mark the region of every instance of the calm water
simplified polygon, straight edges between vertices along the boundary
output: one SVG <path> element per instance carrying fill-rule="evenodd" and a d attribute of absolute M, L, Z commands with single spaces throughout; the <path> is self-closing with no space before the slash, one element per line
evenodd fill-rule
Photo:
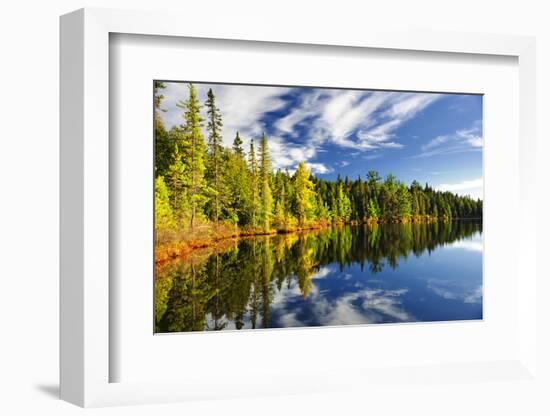
<path fill-rule="evenodd" d="M 346 226 L 293 234 L 256 237 L 225 243 L 221 246 L 198 252 L 186 259 L 158 267 L 156 281 L 156 332 L 169 332 L 361 324 L 482 319 L 482 227 L 479 221 L 455 221 L 428 224 L 402 224 Z"/>

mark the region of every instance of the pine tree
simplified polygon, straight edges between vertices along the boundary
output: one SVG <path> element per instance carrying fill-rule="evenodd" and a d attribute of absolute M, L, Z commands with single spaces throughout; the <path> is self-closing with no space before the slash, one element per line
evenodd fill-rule
<path fill-rule="evenodd" d="M 324 202 L 322 196 L 319 194 L 317 194 L 317 218 L 322 221 L 329 221 L 330 219 L 330 211 L 326 202 Z"/>
<path fill-rule="evenodd" d="M 235 224 L 241 226 L 245 226 L 251 222 L 251 180 L 247 164 L 244 157 L 233 152 L 227 152 L 227 159 L 224 170 L 224 175 L 225 191 L 227 194 L 227 202 L 225 207 L 229 219 Z"/>
<path fill-rule="evenodd" d="M 154 121 L 155 143 L 155 174 L 158 176 L 165 175 L 171 160 L 171 156 L 173 152 L 174 143 L 170 139 L 169 134 L 166 130 L 164 122 L 159 112 L 165 111 L 160 107 L 164 97 L 161 93 L 162 89 L 166 88 L 165 84 L 158 81 L 154 81 Z"/>
<path fill-rule="evenodd" d="M 179 151 L 179 147 L 176 143 L 172 157 L 172 162 L 167 170 L 166 177 L 166 181 L 169 191 L 169 199 L 175 219 L 179 224 L 186 216 L 189 208 L 188 203 L 187 186 L 188 184 L 186 168 L 182 160 L 181 154 Z"/>
<path fill-rule="evenodd" d="M 273 206 L 273 201 L 270 182 L 271 164 L 268 147 L 267 138 L 264 132 L 262 136 L 260 146 L 260 179 L 261 207 L 261 221 L 265 232 L 270 230 Z"/>
<path fill-rule="evenodd" d="M 223 186 L 221 177 L 222 175 L 222 156 L 223 150 L 221 145 L 222 141 L 221 130 L 223 125 L 221 115 L 219 110 L 216 106 L 215 97 L 211 88 L 208 90 L 206 103 L 208 123 L 207 125 L 209 156 L 209 170 L 212 187 L 214 191 L 213 218 L 217 226 L 219 222 L 220 212 L 222 208 L 222 200 Z"/>
<path fill-rule="evenodd" d="M 283 221 L 283 225 L 284 229 L 287 229 L 287 217 L 288 219 L 287 212 L 287 190 L 288 184 L 287 186 L 288 181 L 287 179 L 288 175 L 288 171 L 286 174 L 282 174 L 281 186 L 280 205 L 282 212 Z"/>
<path fill-rule="evenodd" d="M 243 156 L 244 152 L 242 147 L 243 143 L 242 139 L 241 139 L 238 131 L 236 134 L 236 136 L 233 142 L 233 150 L 237 155 L 242 156 Z"/>
<path fill-rule="evenodd" d="M 294 176 L 295 198 L 296 212 L 300 226 L 304 225 L 314 205 L 312 200 L 315 196 L 314 185 L 310 178 L 311 174 L 306 164 L 302 161 L 299 164 Z"/>
<path fill-rule="evenodd" d="M 350 220 L 351 214 L 351 210 L 352 208 L 350 199 L 344 191 L 345 187 L 345 183 L 340 182 L 337 186 L 336 193 L 336 219 L 340 221 L 346 222 Z"/>
<path fill-rule="evenodd" d="M 189 97 L 187 101 L 177 103 L 178 107 L 184 109 L 183 115 L 185 123 L 183 127 L 184 135 L 183 148 L 181 150 L 183 158 L 187 166 L 187 182 L 189 190 L 189 196 L 191 207 L 190 229 L 192 230 L 195 224 L 198 212 L 200 211 L 206 200 L 205 194 L 207 190 L 204 180 L 206 146 L 201 129 L 204 121 L 200 115 L 201 108 L 198 99 L 196 90 L 193 84 L 189 84 Z"/>
<path fill-rule="evenodd" d="M 303 160 L 292 177 L 288 171 L 273 173 L 266 134 L 262 134 L 258 156 L 252 140 L 247 158 L 243 149 L 243 140 L 237 131 L 231 148 L 225 148 L 222 143 L 222 119 L 213 91 L 209 89 L 205 103 L 207 119 L 206 128 L 208 146 L 201 130 L 204 126 L 196 89 L 191 83 L 187 100 L 178 102 L 177 106 L 183 109 L 183 123 L 166 131 L 161 115 L 164 83 L 154 82 L 155 158 L 155 215 L 156 229 L 171 227 L 182 230 L 185 222 L 192 230 L 198 219 L 207 217 L 216 225 L 222 220 L 227 220 L 240 227 L 250 227 L 255 230 L 270 231 L 272 227 L 281 230 L 288 230 L 297 224 L 302 227 L 312 221 L 326 222 L 332 219 L 341 222 L 379 220 L 405 222 L 413 215 L 417 219 L 429 217 L 447 220 L 454 218 L 482 218 L 483 201 L 436 190 L 428 185 L 422 186 L 414 180 L 409 187 L 390 174 L 383 183 L 375 170 L 369 171 L 364 182 L 360 176 L 355 180 L 339 177 L 335 182 L 313 177 Z M 442 232 L 449 229 L 446 223 Z"/>
<path fill-rule="evenodd" d="M 258 167 L 253 140 L 252 139 L 250 144 L 249 161 L 249 171 L 251 186 L 251 224 L 254 229 L 258 223 L 259 205 L 259 178 Z"/>
<path fill-rule="evenodd" d="M 390 173 L 386 178 L 386 179 L 382 186 L 382 205 L 381 207 L 382 213 L 386 220 L 392 221 L 398 219 L 399 215 L 399 202 L 398 191 L 399 185 L 395 176 Z"/>
<path fill-rule="evenodd" d="M 157 229 L 161 229 L 170 228 L 174 226 L 174 220 L 172 210 L 170 204 L 168 187 L 167 187 L 163 176 L 158 176 L 155 180 L 155 224 Z"/>
<path fill-rule="evenodd" d="M 374 198 L 370 198 L 369 201 L 367 212 L 369 218 L 375 219 L 375 220 L 379 218 L 380 214 L 380 210 L 376 201 Z"/>
<path fill-rule="evenodd" d="M 407 218 L 411 216 L 412 209 L 411 196 L 409 191 L 406 186 L 402 184 L 398 186 L 397 195 L 398 205 L 397 214 L 400 219 Z"/>

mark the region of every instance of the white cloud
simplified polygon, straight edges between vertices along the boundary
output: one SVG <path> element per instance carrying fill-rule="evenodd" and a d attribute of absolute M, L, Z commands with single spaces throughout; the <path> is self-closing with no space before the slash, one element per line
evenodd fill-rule
<path fill-rule="evenodd" d="M 439 98 L 439 94 L 428 94 L 384 92 L 350 91 L 327 90 L 322 94 L 315 94 L 316 99 L 307 101 L 311 127 L 309 131 L 310 137 L 317 141 L 323 142 L 328 141 L 344 147 L 365 151 L 378 148 L 400 148 L 404 145 L 395 141 L 395 131 L 405 122 Z M 300 114 L 304 114 L 304 109 L 300 107 L 295 110 Z"/>
<path fill-rule="evenodd" d="M 294 137 L 296 137 L 295 127 L 308 118 L 316 115 L 315 106 L 316 108 L 316 102 L 321 99 L 321 92 L 318 90 L 312 90 L 313 92 L 309 94 L 306 94 L 300 98 L 300 104 L 296 109 L 274 123 L 275 128 L 284 133 L 290 134 Z"/>
<path fill-rule="evenodd" d="M 250 138 L 259 138 L 266 126 L 260 121 L 265 113 L 279 110 L 287 104 L 280 97 L 288 92 L 290 88 L 276 87 L 266 87 L 244 86 L 205 84 L 195 84 L 200 102 L 203 107 L 203 118 L 206 118 L 204 104 L 208 91 L 211 87 L 216 97 L 217 105 L 220 109 L 223 119 L 223 140 L 226 147 L 231 145 L 238 130 L 245 142 L 245 146 L 249 145 Z M 165 97 L 162 104 L 162 108 L 169 110 L 161 114 L 168 128 L 182 123 L 182 110 L 176 107 L 176 103 L 181 100 L 185 101 L 188 97 L 188 83 L 172 83 L 166 83 L 167 88 L 161 92 Z"/>
<path fill-rule="evenodd" d="M 405 289 L 394 290 L 374 289 L 367 288 L 354 293 L 344 295 L 334 301 L 329 302 L 325 299 L 316 302 L 315 306 L 316 310 L 316 315 L 320 317 L 322 325 L 365 324 L 369 324 L 383 322 L 405 322 L 415 320 L 412 316 L 402 308 L 401 297 L 409 291 Z"/>
<path fill-rule="evenodd" d="M 450 154 L 481 150 L 483 143 L 483 139 L 481 133 L 481 121 L 476 121 L 471 128 L 465 129 L 461 129 L 449 134 L 437 136 L 422 146 L 422 152 L 412 157 L 414 158 L 423 157 L 428 157 L 443 154 Z"/>
<path fill-rule="evenodd" d="M 459 240 L 447 246 L 444 247 L 446 248 L 459 249 L 463 249 L 468 251 L 481 252 L 483 251 L 483 244 L 481 240 Z"/>
<path fill-rule="evenodd" d="M 349 148 L 361 152 L 387 148 L 392 149 L 402 148 L 404 145 L 396 140 L 395 131 L 405 122 L 410 119 L 440 97 L 436 94 L 426 94 L 410 93 L 328 90 L 314 89 L 307 93 L 303 94 L 298 103 L 286 116 L 278 121 L 274 125 L 281 135 L 288 134 L 292 137 L 298 137 L 298 128 L 305 140 L 301 144 L 313 152 L 312 158 L 316 156 L 316 149 L 326 143 L 332 143 L 345 148 Z"/>
<path fill-rule="evenodd" d="M 321 163 L 306 162 L 307 165 L 313 174 L 324 174 L 333 172 L 333 169 L 332 169 Z"/>
<path fill-rule="evenodd" d="M 422 150 L 425 151 L 431 149 L 435 147 L 438 147 L 445 143 L 449 142 L 451 140 L 452 136 L 448 135 L 442 135 L 436 137 L 426 144 L 422 146 Z"/>
<path fill-rule="evenodd" d="M 478 286 L 472 290 L 467 289 L 462 287 L 458 287 L 449 285 L 446 281 L 437 282 L 433 281 L 429 281 L 426 287 L 437 295 L 445 299 L 450 300 L 458 300 L 468 304 L 475 303 L 480 303 L 482 298 L 482 285 Z"/>
<path fill-rule="evenodd" d="M 444 183 L 437 186 L 436 189 L 442 191 L 447 191 L 461 195 L 468 195 L 476 199 L 483 199 L 483 179 L 482 177 L 471 180 L 465 180 L 461 182 L 455 183 Z"/>
<path fill-rule="evenodd" d="M 474 128 L 468 129 L 460 130 L 456 132 L 457 136 L 462 139 L 473 147 L 482 147 L 483 143 L 479 127 L 475 126 Z"/>
<path fill-rule="evenodd" d="M 304 91 L 297 98 L 298 102 L 286 115 L 273 123 L 274 134 L 269 135 L 269 144 L 273 162 L 273 167 L 294 170 L 300 161 L 306 161 L 314 173 L 327 173 L 333 171 L 328 167 L 315 161 L 324 144 L 333 144 L 360 152 L 385 149 L 397 149 L 403 147 L 395 133 L 398 128 L 440 97 L 438 94 L 383 92 L 377 91 L 318 89 Z M 289 88 L 228 85 L 196 84 L 201 105 L 205 102 L 208 89 L 212 87 L 223 118 L 223 141 L 226 146 L 230 146 L 238 130 L 247 149 L 251 138 L 257 139 L 266 128 L 262 120 L 267 113 L 281 110 L 290 103 L 282 99 L 284 95 L 295 90 Z M 162 114 L 168 128 L 182 123 L 182 110 L 176 107 L 176 102 L 188 98 L 188 83 L 166 83 L 167 87 L 162 92 L 165 98 L 161 107 L 168 110 Z M 288 138 L 295 139 L 292 143 Z"/>
<path fill-rule="evenodd" d="M 391 290 L 365 288 L 352 293 L 346 293 L 335 299 L 326 298 L 320 291 L 310 292 L 308 299 L 313 310 L 311 314 L 305 314 L 314 316 L 320 325 L 327 326 L 358 324 L 369 324 L 383 322 L 402 322 L 413 321 L 414 317 L 404 310 L 401 299 L 408 291 L 407 289 Z M 273 309 L 281 313 L 281 321 L 289 326 L 301 326 L 310 325 L 311 323 L 298 320 L 297 316 L 301 313 L 301 308 L 296 309 L 296 305 L 292 305 L 292 310 L 288 308 L 287 302 L 292 302 L 292 298 L 301 296 L 298 288 L 292 284 L 291 293 L 287 292 L 285 300 L 279 299 Z"/>
<path fill-rule="evenodd" d="M 483 286 L 479 286 L 472 292 L 467 293 L 465 297 L 464 298 L 464 302 L 467 303 L 479 303 L 481 300 L 483 292 L 482 287 Z"/>
<path fill-rule="evenodd" d="M 322 279 L 327 277 L 332 273 L 334 273 L 334 268 L 329 266 L 322 266 L 312 277 L 312 279 Z"/>

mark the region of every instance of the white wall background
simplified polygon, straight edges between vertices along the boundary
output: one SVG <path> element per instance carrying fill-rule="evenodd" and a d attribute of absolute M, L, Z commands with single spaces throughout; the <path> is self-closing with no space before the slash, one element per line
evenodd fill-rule
<path fill-rule="evenodd" d="M 531 0 L 495 1 L 464 0 L 451 2 L 434 0 L 354 1 L 350 0 L 303 2 L 297 0 L 243 1 L 92 0 L 85 1 L 54 0 L 48 1 L 20 0 L 3 3 L 0 12 L 0 161 L 2 196 L 0 207 L 0 314 L 2 321 L 0 347 L 0 414 L 50 414 L 63 415 L 81 413 L 81 409 L 57 400 L 58 368 L 58 97 L 59 78 L 58 16 L 81 7 L 104 7 L 176 10 L 184 12 L 191 18 L 208 20 L 208 14 L 220 13 L 245 30 L 247 25 L 261 25 L 264 20 L 280 22 L 281 30 L 290 25 L 322 24 L 331 32 L 345 25 L 368 25 L 372 23 L 447 30 L 536 35 L 538 44 L 538 88 L 539 176 L 541 192 L 539 219 L 539 274 L 550 277 L 549 267 L 543 263 L 548 225 L 542 221 L 548 207 L 548 166 L 550 129 L 547 122 L 550 113 L 550 12 L 544 9 L 548 2 Z M 528 384 L 517 386 L 504 383 L 487 383 L 483 385 L 435 385 L 430 389 L 392 387 L 374 397 L 367 391 L 360 397 L 343 393 L 302 397 L 276 397 L 240 400 L 93 410 L 100 415 L 148 414 L 158 412 L 169 414 L 279 415 L 284 414 L 347 414 L 352 413 L 391 414 L 550 414 L 547 396 L 550 385 L 535 390 Z M 539 322 L 540 336 L 544 341 L 539 358 L 548 375 L 550 345 L 548 331 L 549 305 L 539 301 L 544 322 Z M 538 289 L 541 294 L 550 292 L 550 284 L 543 282 Z"/>

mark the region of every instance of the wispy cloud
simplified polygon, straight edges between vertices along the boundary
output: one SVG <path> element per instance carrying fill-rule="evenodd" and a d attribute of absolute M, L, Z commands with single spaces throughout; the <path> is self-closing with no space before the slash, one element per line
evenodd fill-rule
<path fill-rule="evenodd" d="M 316 160 L 323 145 L 330 144 L 368 154 L 386 149 L 398 149 L 404 146 L 395 132 L 406 122 L 411 119 L 428 106 L 440 98 L 439 94 L 408 93 L 355 90 L 309 89 L 295 89 L 279 87 L 256 87 L 252 86 L 196 84 L 200 101 L 204 103 L 208 89 L 213 88 L 223 119 L 223 141 L 229 147 L 235 135 L 239 131 L 247 147 L 251 138 L 258 138 L 262 132 L 268 130 L 269 142 L 274 168 L 287 168 L 293 171 L 300 161 L 305 161 L 315 173 L 329 173 L 332 169 Z M 176 102 L 188 98 L 187 83 L 167 83 L 167 88 L 162 92 L 165 97 L 163 107 L 169 111 L 162 113 L 168 128 L 182 123 L 182 111 L 175 106 Z M 266 125 L 266 117 L 277 112 L 280 117 Z"/>
<path fill-rule="evenodd" d="M 310 302 L 309 306 L 295 306 L 294 300 L 303 296 L 294 281 L 289 289 L 283 288 L 281 292 L 276 293 L 272 308 L 272 314 L 280 314 L 280 321 L 291 326 L 305 326 L 313 324 L 319 324 L 325 326 L 330 326 L 352 324 L 368 324 L 384 322 L 400 322 L 415 321 L 414 317 L 404 309 L 402 302 L 404 297 L 408 292 L 407 288 L 397 289 L 365 288 L 349 293 L 345 293 L 333 299 L 327 297 L 313 285 L 309 297 Z M 333 273 L 334 269 L 328 270 L 322 268 L 315 277 L 323 278 L 327 272 Z M 299 316 L 307 316 L 314 317 L 315 322 L 300 320 Z M 313 308 L 313 313 L 306 313 L 301 308 L 309 307 Z M 344 280 L 348 279 L 344 273 Z"/>
<path fill-rule="evenodd" d="M 195 84 L 201 105 L 206 101 L 207 91 L 212 88 L 216 97 L 217 105 L 220 109 L 224 122 L 222 134 L 224 144 L 230 146 L 238 130 L 248 145 L 251 138 L 258 138 L 267 127 L 262 121 L 264 114 L 282 109 L 287 104 L 281 97 L 288 92 L 290 88 L 276 87 L 259 87 L 226 85 Z M 166 83 L 167 88 L 162 91 L 164 98 L 162 107 L 168 110 L 162 114 L 168 128 L 183 123 L 182 110 L 176 107 L 176 103 L 181 100 L 186 100 L 188 96 L 188 83 Z M 203 118 L 207 117 L 203 106 Z"/>
<path fill-rule="evenodd" d="M 290 132 L 302 122 L 307 119 L 307 129 L 302 134 L 316 142 L 330 142 L 345 148 L 349 148 L 363 151 L 380 148 L 400 148 L 404 144 L 397 142 L 395 132 L 403 123 L 412 118 L 426 107 L 441 97 L 437 94 L 357 91 L 336 90 L 315 90 L 305 94 L 298 106 L 292 110 L 282 121 L 274 125 L 284 132 Z"/>
<path fill-rule="evenodd" d="M 481 253 L 483 250 L 483 244 L 481 240 L 471 240 L 463 239 L 465 240 L 460 240 L 453 243 L 449 245 L 444 246 L 444 249 L 461 249 L 469 251 L 477 252 Z"/>
<path fill-rule="evenodd" d="M 428 142 L 421 147 L 422 152 L 411 157 L 415 158 L 435 156 L 445 154 L 451 154 L 472 151 L 480 151 L 483 145 L 483 141 L 480 121 L 476 121 L 471 128 L 463 129 L 459 129 L 452 133 L 444 135 L 439 135 Z"/>
<path fill-rule="evenodd" d="M 437 186 L 436 189 L 442 191 L 447 191 L 461 195 L 468 195 L 474 198 L 483 199 L 483 179 L 482 177 L 470 180 L 465 180 L 461 182 L 455 183 L 443 183 Z"/>
<path fill-rule="evenodd" d="M 479 303 L 481 302 L 483 293 L 482 286 L 478 286 L 472 289 L 467 289 L 463 287 L 454 286 L 445 281 L 435 282 L 437 281 L 428 281 L 427 288 L 437 295 L 448 300 L 458 300 L 468 304 Z"/>
<path fill-rule="evenodd" d="M 426 107 L 441 97 L 436 94 L 424 94 L 410 93 L 328 90 L 315 89 L 301 95 L 297 105 L 283 118 L 276 122 L 274 126 L 282 136 L 286 134 L 292 137 L 301 137 L 302 145 L 310 146 L 314 149 L 325 144 L 332 144 L 348 149 L 354 149 L 356 153 L 364 152 L 369 153 L 376 150 L 402 148 L 404 144 L 399 142 L 395 133 L 401 125 L 412 118 Z"/>

